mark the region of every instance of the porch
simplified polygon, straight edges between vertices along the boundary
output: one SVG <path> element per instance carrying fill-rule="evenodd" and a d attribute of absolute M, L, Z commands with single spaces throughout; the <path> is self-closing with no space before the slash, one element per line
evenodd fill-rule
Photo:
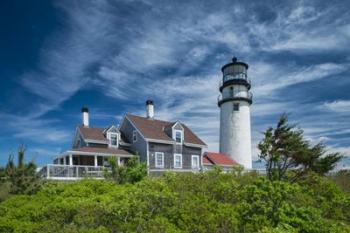
<path fill-rule="evenodd" d="M 108 168 L 101 166 L 93 166 L 71 165 L 49 164 L 48 164 L 42 168 L 39 172 L 40 177 L 44 179 L 53 180 L 77 180 L 85 178 L 103 179 L 104 177 L 104 172 L 109 172 Z"/>
<path fill-rule="evenodd" d="M 109 161 L 111 157 L 115 157 L 117 160 L 118 165 L 123 165 L 128 157 L 122 157 L 115 155 L 107 155 L 87 154 L 75 154 L 72 153 L 68 154 L 64 154 L 59 156 L 53 161 L 54 165 L 60 165 L 79 166 L 96 167 L 105 166 L 109 166 Z"/>
<path fill-rule="evenodd" d="M 91 148 L 81 148 L 73 150 L 67 151 L 59 155 L 54 158 L 53 164 L 48 164 L 40 169 L 39 174 L 43 179 L 58 180 L 76 180 L 85 178 L 104 179 L 104 173 L 109 171 L 110 164 L 109 163 L 111 157 L 116 158 L 117 164 L 123 166 L 129 158 L 134 156 L 128 152 L 124 150 L 111 148 Z"/>

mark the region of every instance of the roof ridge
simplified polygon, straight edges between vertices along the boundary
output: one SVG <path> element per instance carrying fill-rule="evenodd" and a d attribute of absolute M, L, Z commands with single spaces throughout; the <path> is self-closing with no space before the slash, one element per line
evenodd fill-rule
<path fill-rule="evenodd" d="M 175 121 L 168 121 L 152 118 L 154 119 L 150 119 L 153 121 L 157 121 L 160 122 L 169 123 L 173 124 L 177 122 L 178 121 L 173 122 Z M 130 113 L 126 113 L 126 115 L 127 115 L 140 118 L 141 118 L 146 120 L 151 120 L 149 119 L 146 117 L 144 117 L 136 115 Z"/>
<path fill-rule="evenodd" d="M 81 126 L 78 128 L 89 129 L 102 129 L 103 130 L 109 128 L 107 127 L 108 128 L 100 127 L 87 127 Z"/>

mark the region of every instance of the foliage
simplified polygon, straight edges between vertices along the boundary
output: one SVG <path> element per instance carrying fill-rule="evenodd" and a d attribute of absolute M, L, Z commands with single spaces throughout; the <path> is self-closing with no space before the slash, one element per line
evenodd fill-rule
<path fill-rule="evenodd" d="M 138 182 L 144 178 L 147 174 L 147 166 L 145 163 L 141 163 L 140 164 L 138 156 L 134 156 L 127 160 L 126 164 L 123 166 L 119 166 L 116 157 L 113 157 L 109 159 L 110 169 L 108 170 L 106 169 L 104 175 L 106 179 L 114 180 L 117 184 L 131 183 L 135 183 Z"/>
<path fill-rule="evenodd" d="M 264 132 L 264 137 L 258 146 L 260 153 L 259 157 L 266 162 L 267 177 L 271 180 L 288 180 L 293 182 L 305 176 L 310 171 L 323 175 L 333 169 L 335 165 L 342 157 L 339 153 L 333 153 L 327 154 L 324 144 L 320 143 L 312 146 L 309 141 L 304 138 L 303 131 L 288 123 L 287 115 L 283 114 L 280 118 L 277 124 L 276 128 L 270 127 Z"/>
<path fill-rule="evenodd" d="M 18 159 L 17 164 L 14 161 L 14 156 L 10 153 L 6 166 L 0 170 L 0 176 L 1 180 L 0 184 L 1 188 L 0 197 L 0 201 L 10 194 L 33 194 L 39 189 L 40 185 L 40 180 L 36 172 L 36 167 L 35 163 L 31 161 L 27 163 L 25 161 L 25 150 L 26 150 L 24 146 L 20 146 L 18 149 L 17 158 Z"/>
<path fill-rule="evenodd" d="M 134 184 L 126 183 L 120 186 L 112 180 L 85 180 L 73 183 L 48 183 L 37 193 L 33 195 L 19 195 L 9 199 L 0 204 L 0 232 L 158 232 L 243 232 L 247 233 L 254 232 L 266 233 L 271 232 L 303 232 L 307 233 L 326 232 L 350 232 L 350 196 L 337 187 L 330 179 L 314 174 L 307 175 L 303 180 L 292 184 L 284 181 L 275 181 L 271 182 L 255 173 L 224 173 L 217 170 L 206 173 L 190 174 L 180 174 L 168 173 L 158 178 L 146 177 L 141 181 Z"/>
<path fill-rule="evenodd" d="M 348 170 L 341 170 L 336 173 L 336 174 L 331 176 L 331 177 L 339 186 L 340 187 L 346 192 L 350 193 L 350 171 Z"/>

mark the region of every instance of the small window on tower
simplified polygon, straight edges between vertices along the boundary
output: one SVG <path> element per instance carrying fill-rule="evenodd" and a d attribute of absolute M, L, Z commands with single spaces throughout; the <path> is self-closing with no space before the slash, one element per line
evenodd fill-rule
<path fill-rule="evenodd" d="M 234 103 L 233 106 L 233 111 L 239 111 L 239 103 Z"/>

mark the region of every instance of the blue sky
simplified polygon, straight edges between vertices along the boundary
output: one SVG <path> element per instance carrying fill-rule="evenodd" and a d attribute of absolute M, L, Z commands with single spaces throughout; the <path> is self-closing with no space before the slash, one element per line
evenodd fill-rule
<path fill-rule="evenodd" d="M 156 118 L 182 121 L 191 127 L 209 146 L 209 150 L 218 151 L 219 111 L 217 105 L 218 83 L 221 78 L 220 68 L 234 56 L 248 63 L 254 98 L 252 109 L 253 156 L 257 155 L 256 144 L 261 138 L 261 132 L 274 123 L 283 112 L 289 113 L 291 121 L 299 124 L 305 131 L 306 137 L 315 143 L 321 141 L 325 142 L 331 151 L 338 151 L 350 156 L 350 26 L 349 1 L 211 1 L 154 1 L 148 0 L 70 1 L 20 1 L 10 0 L 0 2 L 0 165 L 6 162 L 8 153 L 15 152 L 18 145 L 23 143 L 28 146 L 27 156 L 40 164 L 51 162 L 52 156 L 70 147 L 76 126 L 81 124 L 80 108 L 85 104 L 90 110 L 90 126 L 117 125 L 125 112 L 145 115 L 144 103 L 147 98 L 154 98 Z"/>

